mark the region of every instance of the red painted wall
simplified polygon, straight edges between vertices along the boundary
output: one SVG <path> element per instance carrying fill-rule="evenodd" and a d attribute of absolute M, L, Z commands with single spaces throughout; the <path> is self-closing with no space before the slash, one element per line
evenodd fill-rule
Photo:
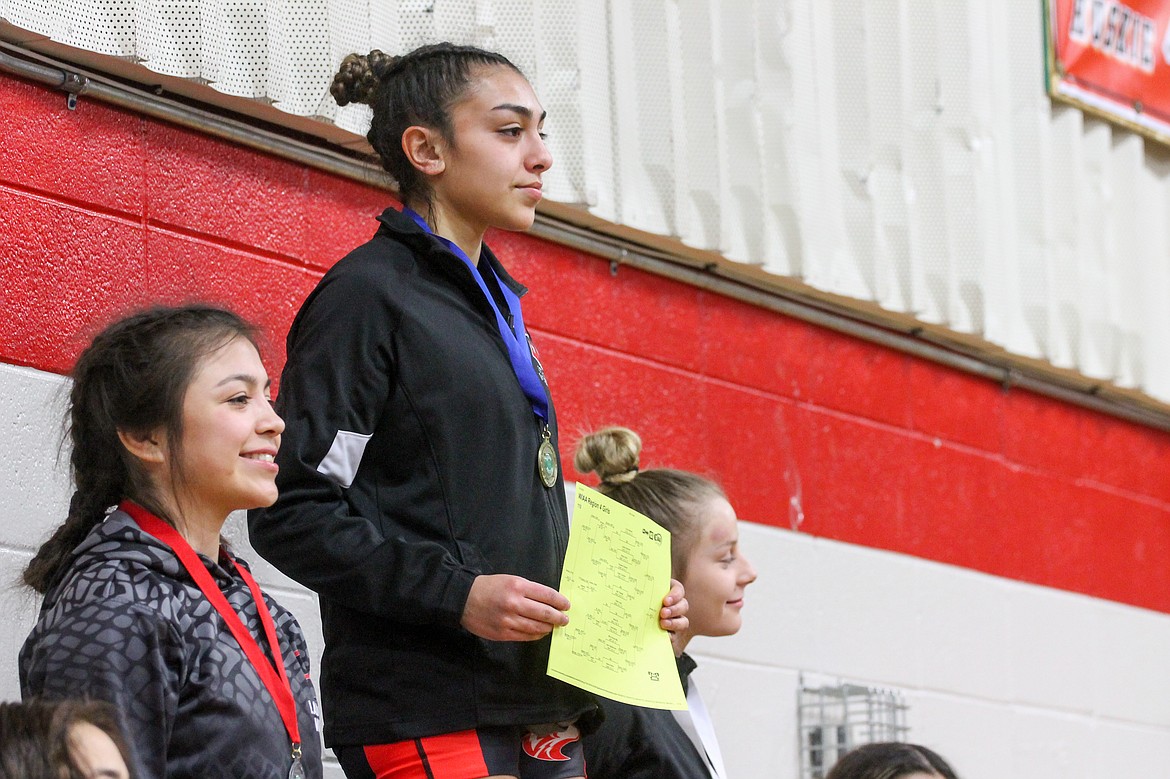
<path fill-rule="evenodd" d="M 525 310 L 559 407 L 566 458 L 579 433 L 608 423 L 628 424 L 645 438 L 644 466 L 671 465 L 707 472 L 721 480 L 743 519 L 790 528 L 790 496 L 799 493 L 803 532 L 908 554 L 1170 613 L 1170 435 L 976 378 L 626 267 L 613 276 L 606 261 L 523 235 L 495 234 L 490 242 L 516 276 L 532 288 Z M 84 99 L 76 111 L 67 111 L 63 94 L 0 75 L 0 362 L 64 373 L 92 329 L 117 313 L 153 301 L 211 300 L 231 306 L 264 327 L 272 340 L 267 363 L 275 375 L 283 361 L 283 336 L 297 308 L 323 270 L 373 233 L 373 217 L 389 202 L 385 193 Z"/>

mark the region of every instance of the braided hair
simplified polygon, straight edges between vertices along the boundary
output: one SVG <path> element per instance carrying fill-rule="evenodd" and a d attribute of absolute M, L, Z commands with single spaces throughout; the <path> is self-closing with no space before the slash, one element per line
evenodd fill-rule
<path fill-rule="evenodd" d="M 119 432 L 144 433 L 162 429 L 171 445 L 171 480 L 181 484 L 183 476 L 177 469 L 182 431 L 182 415 L 184 396 L 202 358 L 240 336 L 256 344 L 255 329 L 232 312 L 204 305 L 157 307 L 129 316 L 106 327 L 80 355 L 73 369 L 65 431 L 70 448 L 70 469 L 74 489 L 66 519 L 40 548 L 22 574 L 24 583 L 44 594 L 64 572 L 72 552 L 111 507 L 128 497 L 158 513 L 158 503 L 150 480 L 119 439 Z"/>

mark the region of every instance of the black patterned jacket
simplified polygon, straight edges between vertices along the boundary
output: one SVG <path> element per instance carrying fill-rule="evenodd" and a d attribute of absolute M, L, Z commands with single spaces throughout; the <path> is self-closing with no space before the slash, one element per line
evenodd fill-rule
<path fill-rule="evenodd" d="M 20 651 L 19 667 L 22 695 L 55 698 L 84 696 L 112 702 L 120 712 L 139 778 L 231 777 L 237 779 L 285 779 L 291 764 L 289 740 L 275 704 L 237 642 L 171 550 L 140 529 L 128 515 L 116 510 L 77 547 L 69 573 L 46 596 L 37 624 Z M 304 637 L 293 615 L 266 596 L 296 701 L 307 777 L 322 776 L 315 698 Z M 267 653 L 258 611 L 245 583 L 225 557 L 217 563 L 201 558 L 232 606 Z"/>

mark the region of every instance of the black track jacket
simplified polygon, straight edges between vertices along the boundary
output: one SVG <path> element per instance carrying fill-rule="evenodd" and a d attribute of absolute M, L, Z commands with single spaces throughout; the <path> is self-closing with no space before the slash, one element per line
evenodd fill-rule
<path fill-rule="evenodd" d="M 491 308 L 464 263 L 405 215 L 391 209 L 381 214 L 377 235 L 333 266 L 305 301 L 290 330 L 276 408 L 287 424 L 279 454 L 278 503 L 248 515 L 253 547 L 287 574 L 319 593 L 325 642 L 320 682 L 327 745 L 377 744 L 491 725 L 525 725 L 567 720 L 596 709 L 591 696 L 545 675 L 549 642 L 489 642 L 466 632 L 459 624 L 472 581 L 478 574 L 511 573 L 557 588 L 569 532 L 563 482 L 544 488 L 536 468 L 541 427 L 514 374 Z M 525 293 L 484 246 L 482 257 L 519 296 Z"/>
<path fill-rule="evenodd" d="M 605 719 L 598 730 L 583 740 L 586 762 L 590 779 L 712 779 L 706 762 L 671 711 L 639 707 L 608 700 L 603 703 Z M 694 660 L 684 653 L 676 661 L 684 689 L 688 688 L 690 674 L 696 666 Z"/>

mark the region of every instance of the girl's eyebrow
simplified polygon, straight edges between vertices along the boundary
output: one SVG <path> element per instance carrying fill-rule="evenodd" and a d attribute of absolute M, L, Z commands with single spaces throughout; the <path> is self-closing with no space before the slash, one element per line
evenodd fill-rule
<path fill-rule="evenodd" d="M 259 380 L 255 376 L 244 374 L 235 374 L 227 377 L 217 383 L 217 387 L 230 383 L 234 381 L 239 381 L 250 386 L 255 386 L 259 384 Z M 267 389 L 271 386 L 271 380 L 267 378 L 264 383 L 264 388 Z"/>
<path fill-rule="evenodd" d="M 496 111 L 501 110 L 508 111 L 519 114 L 526 118 L 531 119 L 534 114 L 533 110 L 529 107 L 515 104 L 501 104 L 496 106 L 491 110 Z M 538 120 L 543 122 L 547 115 L 547 111 L 542 111 Z"/>

